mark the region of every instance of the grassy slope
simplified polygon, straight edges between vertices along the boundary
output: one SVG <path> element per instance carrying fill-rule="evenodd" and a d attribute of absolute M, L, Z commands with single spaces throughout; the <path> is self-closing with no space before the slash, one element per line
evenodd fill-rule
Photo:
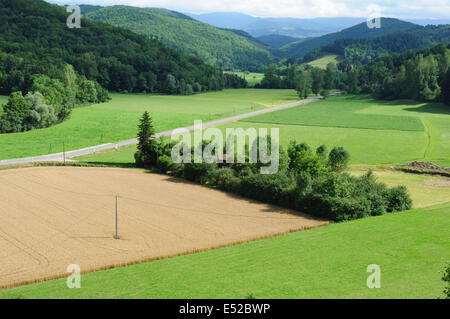
<path fill-rule="evenodd" d="M 337 61 L 338 56 L 336 55 L 328 55 L 323 57 L 307 63 L 305 64 L 308 64 L 314 67 L 318 67 L 322 69 L 326 69 L 326 66 L 330 63 L 338 63 L 338 59 Z"/>
<path fill-rule="evenodd" d="M 250 73 L 246 74 L 245 72 L 229 72 L 232 73 L 239 75 L 237 76 L 244 77 L 247 81 L 249 86 L 252 87 L 257 84 L 260 84 L 263 78 L 264 78 L 264 74 L 262 73 Z"/>
<path fill-rule="evenodd" d="M 438 298 L 444 288 L 440 272 L 445 266 L 450 248 L 450 203 L 441 206 L 332 225 L 321 228 L 191 255 L 88 274 L 82 277 L 82 289 L 68 289 L 64 279 L 0 291 L 0 298 L 244 298 L 250 293 L 259 298 Z M 368 289 L 366 285 L 366 267 L 371 264 L 378 264 L 381 268 L 381 289 Z"/>
<path fill-rule="evenodd" d="M 180 127 L 193 125 L 194 120 L 200 120 L 208 121 L 254 110 L 274 105 L 283 104 L 299 99 L 293 90 L 260 90 L 245 89 L 241 90 L 228 90 L 189 96 L 140 95 L 132 94 L 125 95 L 113 94 L 112 102 L 75 109 L 70 119 L 58 125 L 45 129 L 20 133 L 0 135 L 0 159 L 4 159 L 47 154 L 50 150 L 50 144 L 52 144 L 52 152 L 62 151 L 62 142 L 65 141 L 66 150 L 76 149 L 102 143 L 115 142 L 136 137 L 138 120 L 145 110 L 151 111 L 157 131 L 163 131 Z"/>

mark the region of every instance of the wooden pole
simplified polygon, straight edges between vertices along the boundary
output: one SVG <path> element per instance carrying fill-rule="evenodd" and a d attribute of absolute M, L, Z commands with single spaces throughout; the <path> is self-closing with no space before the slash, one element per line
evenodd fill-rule
<path fill-rule="evenodd" d="M 115 223 L 115 239 L 117 240 L 119 239 L 118 230 L 118 196 L 115 197 L 116 206 Z"/>

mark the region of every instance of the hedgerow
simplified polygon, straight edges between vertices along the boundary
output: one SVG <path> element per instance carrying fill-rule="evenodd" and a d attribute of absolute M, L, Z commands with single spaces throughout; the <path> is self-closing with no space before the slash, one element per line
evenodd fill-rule
<path fill-rule="evenodd" d="M 179 177 L 211 187 L 267 203 L 282 206 L 318 217 L 340 222 L 412 209 L 412 201 L 406 188 L 402 186 L 389 188 L 384 184 L 377 181 L 371 171 L 360 177 L 355 177 L 341 172 L 349 158 L 348 152 L 341 148 L 334 148 L 328 155 L 324 146 L 317 152 L 313 152 L 306 143 L 298 144 L 292 141 L 287 152 L 280 149 L 280 159 L 285 162 L 275 174 L 260 174 L 260 168 L 265 165 L 261 163 L 231 164 L 186 163 L 178 164 L 173 163 L 170 154 L 172 145 L 160 141 L 154 144 L 153 157 L 157 155 L 156 166 L 159 171 Z M 208 143 L 204 143 L 195 147 L 204 149 Z M 191 148 L 191 159 L 194 151 Z"/>

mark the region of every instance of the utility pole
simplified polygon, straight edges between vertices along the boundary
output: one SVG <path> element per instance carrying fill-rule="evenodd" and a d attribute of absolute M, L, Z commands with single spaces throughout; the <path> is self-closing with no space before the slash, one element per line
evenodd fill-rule
<path fill-rule="evenodd" d="M 118 229 L 118 197 L 116 194 L 115 200 L 116 206 L 115 223 L 115 239 L 118 240 L 119 240 Z"/>

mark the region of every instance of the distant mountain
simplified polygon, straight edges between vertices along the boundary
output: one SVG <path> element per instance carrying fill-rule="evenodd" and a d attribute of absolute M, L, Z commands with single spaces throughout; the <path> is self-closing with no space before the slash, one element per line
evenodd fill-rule
<path fill-rule="evenodd" d="M 404 19 L 404 21 L 412 22 L 413 23 L 424 26 L 429 25 L 445 25 L 450 24 L 450 19 Z"/>
<path fill-rule="evenodd" d="M 219 28 L 234 29 L 244 29 L 248 25 L 258 20 L 258 18 L 248 15 L 240 13 L 232 12 L 216 12 L 218 13 L 195 14 L 185 13 L 195 19 L 204 23 L 206 23 Z"/>
<path fill-rule="evenodd" d="M 79 5 L 79 6 L 81 10 L 81 14 L 84 15 L 95 11 L 103 8 L 102 6 L 86 5 Z"/>
<path fill-rule="evenodd" d="M 286 18 L 260 18 L 238 13 L 228 12 L 220 13 L 196 14 L 186 14 L 197 20 L 220 28 L 241 29 L 256 37 L 276 34 L 288 36 L 296 38 L 302 38 L 320 36 L 329 33 L 338 31 L 353 26 L 366 20 L 365 18 L 316 18 L 308 19 Z"/>
<path fill-rule="evenodd" d="M 321 36 L 328 33 L 340 31 L 346 28 L 353 26 L 366 20 L 362 18 L 322 18 L 306 19 L 284 18 L 261 18 L 251 24 L 243 28 L 246 31 L 256 37 L 273 34 L 277 34 L 299 38 L 316 37 Z"/>
<path fill-rule="evenodd" d="M 405 30 L 417 26 L 415 24 L 391 18 L 381 18 L 381 28 L 374 28 L 370 29 L 365 22 L 343 30 L 339 32 L 327 34 L 323 36 L 309 39 L 288 44 L 288 45 L 281 48 L 281 52 L 282 56 L 289 57 L 293 56 L 298 57 L 302 57 L 309 52 L 322 46 L 332 43 L 337 40 L 346 39 L 357 39 L 373 37 L 389 33 L 391 32 Z"/>
<path fill-rule="evenodd" d="M 131 6 L 110 6 L 84 15 L 89 19 L 104 22 L 116 26 L 122 27 L 151 38 L 155 38 L 169 46 L 198 57 L 209 64 L 226 69 L 263 70 L 265 65 L 275 60 L 271 52 L 265 49 L 263 44 L 258 45 L 255 41 L 250 41 L 246 36 L 230 30 L 222 30 L 207 24 L 194 20 L 190 17 L 181 13 L 164 9 L 129 7 Z"/>
<path fill-rule="evenodd" d="M 378 57 L 400 53 L 410 50 L 416 51 L 422 49 L 433 47 L 441 43 L 445 44 L 450 43 L 450 25 L 441 25 L 437 26 L 431 25 L 426 26 L 416 26 L 410 29 L 393 32 L 383 35 L 374 37 L 359 39 L 346 39 L 338 40 L 328 45 L 312 51 L 304 56 L 304 60 L 311 60 L 323 56 L 331 54 L 336 54 L 345 62 L 349 64 L 353 64 L 357 63 L 366 64 Z"/>
<path fill-rule="evenodd" d="M 144 10 L 157 14 L 168 17 L 176 18 L 180 19 L 191 20 L 195 20 L 187 15 L 174 11 L 162 8 L 144 8 Z"/>
<path fill-rule="evenodd" d="M 278 49 L 290 43 L 299 41 L 300 39 L 288 36 L 279 35 L 275 34 L 271 34 L 273 35 L 269 35 L 258 37 L 257 39 L 263 43 L 274 48 Z"/>

